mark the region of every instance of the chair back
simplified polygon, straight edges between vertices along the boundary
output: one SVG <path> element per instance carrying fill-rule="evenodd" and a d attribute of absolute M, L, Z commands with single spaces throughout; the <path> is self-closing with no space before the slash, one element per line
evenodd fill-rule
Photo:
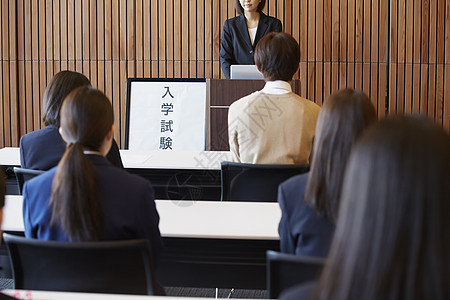
<path fill-rule="evenodd" d="M 31 179 L 45 172 L 46 171 L 27 169 L 18 167 L 14 167 L 13 169 L 16 177 L 17 183 L 19 187 L 19 193 L 22 194 L 23 186 L 26 181 Z"/>
<path fill-rule="evenodd" d="M 277 202 L 278 184 L 295 175 L 305 173 L 309 171 L 309 165 L 288 165 L 252 164 L 229 162 L 225 161 L 221 163 L 221 201 L 238 201 L 261 202 Z"/>
<path fill-rule="evenodd" d="M 7 245 L 11 260 L 15 285 L 15 289 L 84 292 L 88 292 L 153 295 L 157 284 L 154 274 L 150 244 L 148 240 L 136 240 L 93 242 L 66 242 L 44 241 L 16 236 L 4 233 L 4 240 Z"/>
<path fill-rule="evenodd" d="M 299 256 L 269 250 L 266 252 L 267 260 L 267 286 L 270 299 L 277 299 L 281 293 L 284 290 L 299 284 L 311 281 L 317 280 L 324 265 L 326 259 L 313 257 Z"/>

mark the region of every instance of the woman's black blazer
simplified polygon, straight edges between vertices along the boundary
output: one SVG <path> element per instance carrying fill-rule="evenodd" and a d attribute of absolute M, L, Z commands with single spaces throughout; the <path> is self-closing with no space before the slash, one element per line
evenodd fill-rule
<path fill-rule="evenodd" d="M 253 46 L 251 43 L 246 20 L 244 15 L 242 15 L 226 20 L 224 24 L 222 38 L 221 37 L 220 60 L 222 69 L 226 78 L 230 79 L 230 65 L 239 64 L 249 65 L 254 64 L 254 49 L 261 38 L 270 32 L 281 32 L 282 28 L 281 21 L 275 18 L 266 15 L 260 12 L 260 18 L 258 24 L 256 35 Z"/>

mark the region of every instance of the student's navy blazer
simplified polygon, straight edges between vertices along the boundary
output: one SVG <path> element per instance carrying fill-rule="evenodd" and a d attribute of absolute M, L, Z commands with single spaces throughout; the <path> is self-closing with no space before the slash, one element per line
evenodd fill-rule
<path fill-rule="evenodd" d="M 309 173 L 293 176 L 281 184 L 278 191 L 278 200 L 282 213 L 282 215 L 279 226 L 280 246 L 281 252 L 305 256 L 326 257 L 328 253 L 334 232 L 335 228 L 335 223 L 330 219 L 319 216 L 316 211 L 304 202 L 304 196 Z"/>
<path fill-rule="evenodd" d="M 255 38 L 253 45 L 251 43 L 246 20 L 243 14 L 225 21 L 221 40 L 220 57 L 221 67 L 226 78 L 230 79 L 230 65 L 236 64 L 247 65 L 254 65 L 254 50 L 260 39 L 270 32 L 281 32 L 282 28 L 281 20 L 268 16 L 261 12 L 260 13 L 260 17 Z"/>
<path fill-rule="evenodd" d="M 159 216 L 155 205 L 153 189 L 150 182 L 138 176 L 130 174 L 124 170 L 113 166 L 105 157 L 98 155 L 86 155 L 94 164 L 98 177 L 100 198 L 103 210 L 103 228 L 99 239 L 104 240 L 149 239 L 151 244 L 153 256 L 156 264 L 159 259 L 162 247 L 162 243 L 159 228 Z M 48 205 L 51 194 L 52 183 L 57 167 L 56 167 L 26 182 L 24 186 L 23 197 L 23 217 L 26 237 L 44 240 L 68 241 L 68 237 L 58 225 L 50 225 L 52 214 L 52 207 Z"/>
<path fill-rule="evenodd" d="M 312 281 L 297 285 L 286 290 L 280 295 L 280 300 L 309 300 L 313 292 L 316 287 L 317 283 L 316 281 Z"/>
<path fill-rule="evenodd" d="M 21 167 L 29 169 L 42 170 L 46 171 L 54 167 L 58 164 L 66 149 L 66 145 L 57 128 L 50 125 L 42 129 L 32 132 L 31 132 L 21 137 L 20 142 L 20 153 Z M 122 168 L 123 167 L 118 146 L 114 139 L 110 150 L 107 155 L 108 160 L 115 166 Z"/>

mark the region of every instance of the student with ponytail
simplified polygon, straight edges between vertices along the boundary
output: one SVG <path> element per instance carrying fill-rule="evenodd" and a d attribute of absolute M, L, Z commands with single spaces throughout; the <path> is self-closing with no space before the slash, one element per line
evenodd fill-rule
<path fill-rule="evenodd" d="M 114 127 L 112 106 L 106 96 L 92 87 L 84 86 L 76 89 L 69 94 L 62 105 L 61 114 L 60 134 L 67 144 L 67 148 L 58 166 L 27 182 L 24 187 L 24 201 L 23 212 L 26 237 L 44 240 L 71 241 L 89 241 L 146 238 L 150 240 L 155 261 L 158 261 L 162 245 L 158 226 L 159 216 L 156 210 L 152 186 L 147 180 L 128 173 L 122 169 L 113 166 L 105 157 L 111 147 Z"/>

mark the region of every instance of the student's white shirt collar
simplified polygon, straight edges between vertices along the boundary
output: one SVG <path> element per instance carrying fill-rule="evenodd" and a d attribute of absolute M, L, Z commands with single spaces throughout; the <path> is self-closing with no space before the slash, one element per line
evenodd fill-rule
<path fill-rule="evenodd" d="M 264 87 L 264 88 L 260 91 L 267 94 L 286 94 L 292 92 L 292 89 L 290 83 L 281 80 L 277 80 L 275 81 L 267 81 Z"/>

